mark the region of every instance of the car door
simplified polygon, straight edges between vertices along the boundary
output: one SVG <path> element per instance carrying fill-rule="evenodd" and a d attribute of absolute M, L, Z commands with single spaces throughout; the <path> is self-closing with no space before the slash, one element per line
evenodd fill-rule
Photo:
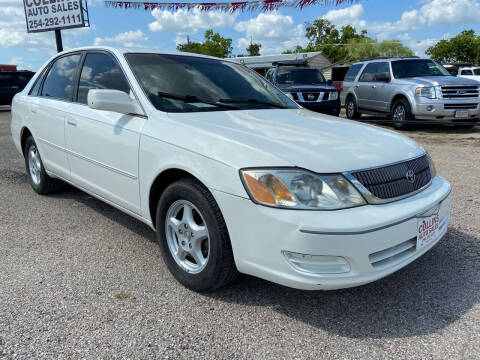
<path fill-rule="evenodd" d="M 39 96 L 31 97 L 29 102 L 30 114 L 29 118 L 31 130 L 41 154 L 43 163 L 47 170 L 65 179 L 69 179 L 70 171 L 66 152 L 65 139 L 65 111 L 71 106 L 75 80 L 81 57 L 81 53 L 74 53 L 56 59 L 51 65 L 39 90 Z"/>
<path fill-rule="evenodd" d="M 147 118 L 141 116 L 127 115 L 115 112 L 92 109 L 87 104 L 87 97 L 89 89 L 113 89 L 123 91 L 132 95 L 128 81 L 116 59 L 108 52 L 87 52 L 84 58 L 79 77 L 76 98 L 66 115 L 66 140 L 72 180 L 76 184 L 122 207 L 140 215 L 140 204 L 138 170 L 138 159 L 140 132 Z"/>
<path fill-rule="evenodd" d="M 357 98 L 357 106 L 360 108 L 371 109 L 373 106 L 372 92 L 372 88 L 375 84 L 375 76 L 378 64 L 377 62 L 367 64 L 360 77 L 358 82 L 355 86 L 355 91 Z"/>
<path fill-rule="evenodd" d="M 384 112 L 388 112 L 390 108 L 390 102 L 393 97 L 392 94 L 392 86 L 390 81 L 379 81 L 379 74 L 388 74 L 391 79 L 390 64 L 387 62 L 378 62 L 376 71 L 375 81 L 372 87 L 370 95 L 371 97 L 371 105 L 373 110 Z"/>

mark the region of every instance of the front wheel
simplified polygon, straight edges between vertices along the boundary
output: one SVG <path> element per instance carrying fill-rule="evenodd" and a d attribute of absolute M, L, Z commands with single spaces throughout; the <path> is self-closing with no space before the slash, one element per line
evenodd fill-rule
<path fill-rule="evenodd" d="M 204 186 L 194 179 L 186 178 L 169 185 L 160 198 L 156 213 L 157 235 L 157 240 L 162 251 L 163 258 L 169 270 L 178 281 L 190 289 L 197 291 L 210 291 L 218 288 L 233 280 L 237 274 L 230 241 L 225 222 L 218 206 L 212 195 Z"/>
<path fill-rule="evenodd" d="M 405 99 L 400 99 L 393 105 L 392 110 L 392 118 L 394 127 L 399 130 L 403 130 L 408 129 L 410 121 L 414 120 L 414 116 L 413 116 L 409 102 Z"/>

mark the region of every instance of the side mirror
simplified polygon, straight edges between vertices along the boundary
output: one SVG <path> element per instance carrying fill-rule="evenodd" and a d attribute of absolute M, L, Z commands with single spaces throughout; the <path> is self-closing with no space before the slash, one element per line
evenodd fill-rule
<path fill-rule="evenodd" d="M 376 80 L 378 81 L 385 82 L 389 82 L 390 80 L 390 74 L 387 72 L 383 72 L 381 73 L 377 73 L 376 76 Z"/>
<path fill-rule="evenodd" d="M 327 85 L 332 85 L 333 83 L 333 81 L 331 80 L 327 80 Z"/>
<path fill-rule="evenodd" d="M 131 98 L 127 93 L 118 90 L 104 89 L 90 89 L 87 96 L 87 102 L 89 107 L 93 109 L 109 111 L 125 114 L 133 114 L 144 115 L 143 111 L 136 100 Z"/>

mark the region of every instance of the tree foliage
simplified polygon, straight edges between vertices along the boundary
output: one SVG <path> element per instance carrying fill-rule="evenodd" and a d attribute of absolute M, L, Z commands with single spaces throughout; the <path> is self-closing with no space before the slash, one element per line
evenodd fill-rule
<path fill-rule="evenodd" d="M 308 40 L 308 44 L 304 47 L 298 45 L 292 50 L 288 50 L 283 53 L 294 53 L 320 51 L 331 61 L 335 62 L 343 60 L 357 61 L 361 59 L 381 56 L 392 57 L 413 56 L 413 51 L 405 46 L 398 40 L 387 40 L 380 42 L 367 36 L 367 30 L 361 30 L 360 33 L 351 25 L 347 25 L 338 30 L 328 19 L 317 19 L 311 23 L 306 23 L 306 36 Z"/>
<path fill-rule="evenodd" d="M 474 30 L 465 30 L 456 36 L 448 40 L 441 40 L 426 50 L 426 54 L 430 55 L 432 59 L 442 62 L 448 63 L 451 62 L 467 62 L 476 64 L 480 63 L 480 36 L 476 34 Z"/>
<path fill-rule="evenodd" d="M 252 41 L 246 49 L 248 56 L 260 56 L 260 50 L 262 45 L 257 43 L 252 43 Z"/>
<path fill-rule="evenodd" d="M 213 56 L 223 58 L 229 57 L 232 53 L 233 49 L 232 44 L 232 39 L 223 37 L 218 33 L 214 33 L 212 29 L 210 29 L 205 31 L 205 42 L 192 42 L 188 41 L 187 43 L 177 45 L 177 50 L 184 52 L 188 52 L 201 54 Z"/>

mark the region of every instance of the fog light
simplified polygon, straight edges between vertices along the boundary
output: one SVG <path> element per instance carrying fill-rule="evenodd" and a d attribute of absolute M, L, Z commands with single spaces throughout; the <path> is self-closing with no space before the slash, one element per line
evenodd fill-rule
<path fill-rule="evenodd" d="M 300 271 L 317 274 L 335 274 L 346 273 L 350 271 L 350 266 L 348 262 L 345 258 L 336 256 L 312 255 L 295 253 L 287 251 L 281 251 L 291 266 Z"/>
<path fill-rule="evenodd" d="M 427 106 L 426 110 L 427 108 L 427 111 L 432 111 L 433 110 L 433 106 L 429 105 L 431 106 Z"/>

